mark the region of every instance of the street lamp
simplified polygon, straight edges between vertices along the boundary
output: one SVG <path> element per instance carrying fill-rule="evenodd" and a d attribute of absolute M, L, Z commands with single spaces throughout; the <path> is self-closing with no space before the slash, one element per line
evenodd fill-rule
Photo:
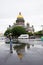
<path fill-rule="evenodd" d="M 42 35 L 43 33 L 43 25 L 41 25 L 42 29 Z"/>
<path fill-rule="evenodd" d="M 12 34 L 10 32 L 9 36 L 10 42 L 10 53 L 13 53 L 12 48 Z"/>

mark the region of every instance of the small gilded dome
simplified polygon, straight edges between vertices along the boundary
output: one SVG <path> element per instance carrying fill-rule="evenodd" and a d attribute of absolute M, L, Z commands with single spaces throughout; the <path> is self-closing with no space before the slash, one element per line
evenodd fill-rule
<path fill-rule="evenodd" d="M 19 16 L 18 14 L 17 18 L 23 18 L 23 15 L 22 17 L 21 12 L 19 12 Z"/>

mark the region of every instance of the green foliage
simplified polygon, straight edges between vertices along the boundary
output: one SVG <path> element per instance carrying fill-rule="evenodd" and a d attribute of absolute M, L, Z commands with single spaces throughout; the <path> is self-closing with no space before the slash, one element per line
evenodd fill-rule
<path fill-rule="evenodd" d="M 10 34 L 11 33 L 11 29 L 7 29 L 4 34 L 6 36 Z"/>
<path fill-rule="evenodd" d="M 28 35 L 31 36 L 33 35 L 32 32 L 27 32 Z"/>
<path fill-rule="evenodd" d="M 22 34 L 26 34 L 26 31 L 23 27 L 19 26 L 15 26 L 17 27 L 13 27 L 12 29 L 7 29 L 4 34 L 6 36 L 10 34 L 11 32 L 13 37 L 14 36 L 17 37 Z"/>
<path fill-rule="evenodd" d="M 15 26 L 17 27 L 12 28 L 12 35 L 16 37 L 17 37 L 22 34 L 25 34 L 26 32 L 26 31 L 23 27 L 19 26 Z"/>
<path fill-rule="evenodd" d="M 42 31 L 37 31 L 39 32 L 35 32 L 35 35 L 42 35 Z"/>

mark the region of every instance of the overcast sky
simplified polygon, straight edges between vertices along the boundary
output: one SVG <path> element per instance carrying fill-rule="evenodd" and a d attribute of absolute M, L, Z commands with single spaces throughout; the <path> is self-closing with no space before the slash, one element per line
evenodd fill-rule
<path fill-rule="evenodd" d="M 43 0 L 0 0 L 0 32 L 4 32 L 6 30 L 9 25 L 13 25 L 13 24 L 15 21 L 19 12 L 21 12 L 26 22 L 30 23 L 30 27 L 32 25 L 34 25 L 35 31 L 40 30 L 42 29 L 41 25 L 43 25 Z"/>

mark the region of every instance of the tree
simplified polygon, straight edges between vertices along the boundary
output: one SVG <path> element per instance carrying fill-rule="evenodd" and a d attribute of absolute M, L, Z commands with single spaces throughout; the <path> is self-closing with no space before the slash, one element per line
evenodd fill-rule
<path fill-rule="evenodd" d="M 17 37 L 22 34 L 26 34 L 26 32 L 25 28 L 24 28 L 20 26 L 15 26 L 17 27 L 13 27 L 12 30 L 12 35 L 16 37 Z"/>
<path fill-rule="evenodd" d="M 4 34 L 6 36 L 7 36 L 11 33 L 11 29 L 7 29 Z"/>
<path fill-rule="evenodd" d="M 34 33 L 37 35 L 42 35 L 42 31 L 38 31 Z"/>

